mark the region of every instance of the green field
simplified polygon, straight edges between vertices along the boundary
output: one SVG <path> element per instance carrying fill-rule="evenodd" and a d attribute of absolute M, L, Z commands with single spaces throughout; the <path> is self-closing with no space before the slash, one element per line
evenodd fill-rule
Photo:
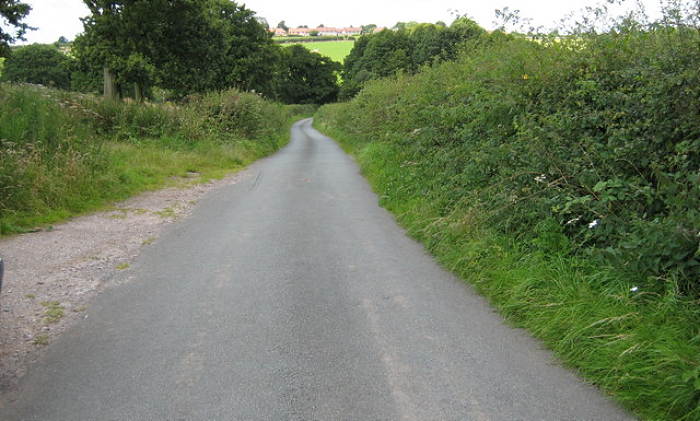
<path fill-rule="evenodd" d="M 298 43 L 304 46 L 314 52 L 318 52 L 323 55 L 329 57 L 335 61 L 343 63 L 345 58 L 348 56 L 354 45 L 354 40 L 349 41 L 332 41 L 314 42 Z"/>

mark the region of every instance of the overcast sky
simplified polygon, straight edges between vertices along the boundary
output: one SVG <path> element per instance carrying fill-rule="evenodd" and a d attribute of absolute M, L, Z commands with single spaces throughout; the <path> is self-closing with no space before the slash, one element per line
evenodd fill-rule
<path fill-rule="evenodd" d="M 595 6 L 603 0 L 495 0 L 302 0 L 249 0 L 239 2 L 268 20 L 269 25 L 273 27 L 283 20 L 291 27 L 306 25 L 314 27 L 320 24 L 337 27 L 366 25 L 372 23 L 382 26 L 392 26 L 399 21 L 408 22 L 412 21 L 433 23 L 443 21 L 449 24 L 454 20 L 455 9 L 461 15 L 465 14 L 474 19 L 484 28 L 493 28 L 494 10 L 507 7 L 513 10 L 520 10 L 520 15 L 534 20 L 534 25 L 552 29 L 560 19 L 587 6 Z M 27 43 L 53 43 L 62 35 L 71 40 L 83 30 L 79 18 L 88 14 L 88 10 L 81 0 L 23 0 L 31 5 L 33 9 L 25 22 L 38 29 L 27 34 Z M 659 0 L 641 0 L 651 12 L 658 10 Z M 631 4 L 637 0 L 626 0 Z"/>

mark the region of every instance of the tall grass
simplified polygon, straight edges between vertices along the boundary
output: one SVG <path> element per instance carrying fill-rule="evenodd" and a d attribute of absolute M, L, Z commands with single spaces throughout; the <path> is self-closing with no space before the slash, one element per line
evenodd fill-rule
<path fill-rule="evenodd" d="M 33 86 L 0 85 L 0 234 L 17 232 L 61 220 L 72 214 L 92 210 L 142 191 L 162 186 L 171 177 L 196 172 L 205 177 L 219 177 L 277 149 L 285 141 L 292 108 L 265 101 L 255 95 L 231 91 L 190 98 L 185 106 L 125 103 L 92 96 L 69 93 Z"/>

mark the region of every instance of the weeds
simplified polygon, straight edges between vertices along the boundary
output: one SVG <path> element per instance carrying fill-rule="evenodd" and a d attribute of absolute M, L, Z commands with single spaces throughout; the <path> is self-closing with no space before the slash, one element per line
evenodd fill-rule
<path fill-rule="evenodd" d="M 81 94 L 63 92 L 34 86 L 2 84 L 0 88 L 0 234 L 18 233 L 64 219 L 73 214 L 104 208 L 108 203 L 124 199 L 140 192 L 164 186 L 169 178 L 196 172 L 204 179 L 221 177 L 277 149 L 286 140 L 292 108 L 265 101 L 256 95 L 231 91 L 191 97 L 184 106 L 125 103 Z"/>
<path fill-rule="evenodd" d="M 33 340 L 33 344 L 39 346 L 45 346 L 49 344 L 49 336 L 45 334 L 43 334 L 38 336 Z"/>
<path fill-rule="evenodd" d="M 60 302 L 56 301 L 46 301 L 41 303 L 42 306 L 46 308 L 44 315 L 45 316 L 44 321 L 48 324 L 54 324 L 59 322 L 63 318 L 64 314 L 64 309 Z"/>

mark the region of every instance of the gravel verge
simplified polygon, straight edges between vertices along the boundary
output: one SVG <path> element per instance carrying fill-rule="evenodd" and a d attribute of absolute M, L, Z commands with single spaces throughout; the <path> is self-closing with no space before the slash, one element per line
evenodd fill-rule
<path fill-rule="evenodd" d="M 219 187 L 237 182 L 246 172 L 242 172 L 222 179 L 199 184 L 196 174 L 193 178 L 173 180 L 177 186 L 146 193 L 117 204 L 111 210 L 78 217 L 47 230 L 0 239 L 0 254 L 5 262 L 5 275 L 0 300 L 0 390 L 12 386 L 24 375 L 29 364 L 34 361 L 67 329 L 84 316 L 91 299 L 113 283 L 108 282 L 116 273 L 129 267 L 129 262 L 139 255 L 141 250 L 156 241 L 163 228 L 174 221 L 188 216 L 201 198 Z"/>

